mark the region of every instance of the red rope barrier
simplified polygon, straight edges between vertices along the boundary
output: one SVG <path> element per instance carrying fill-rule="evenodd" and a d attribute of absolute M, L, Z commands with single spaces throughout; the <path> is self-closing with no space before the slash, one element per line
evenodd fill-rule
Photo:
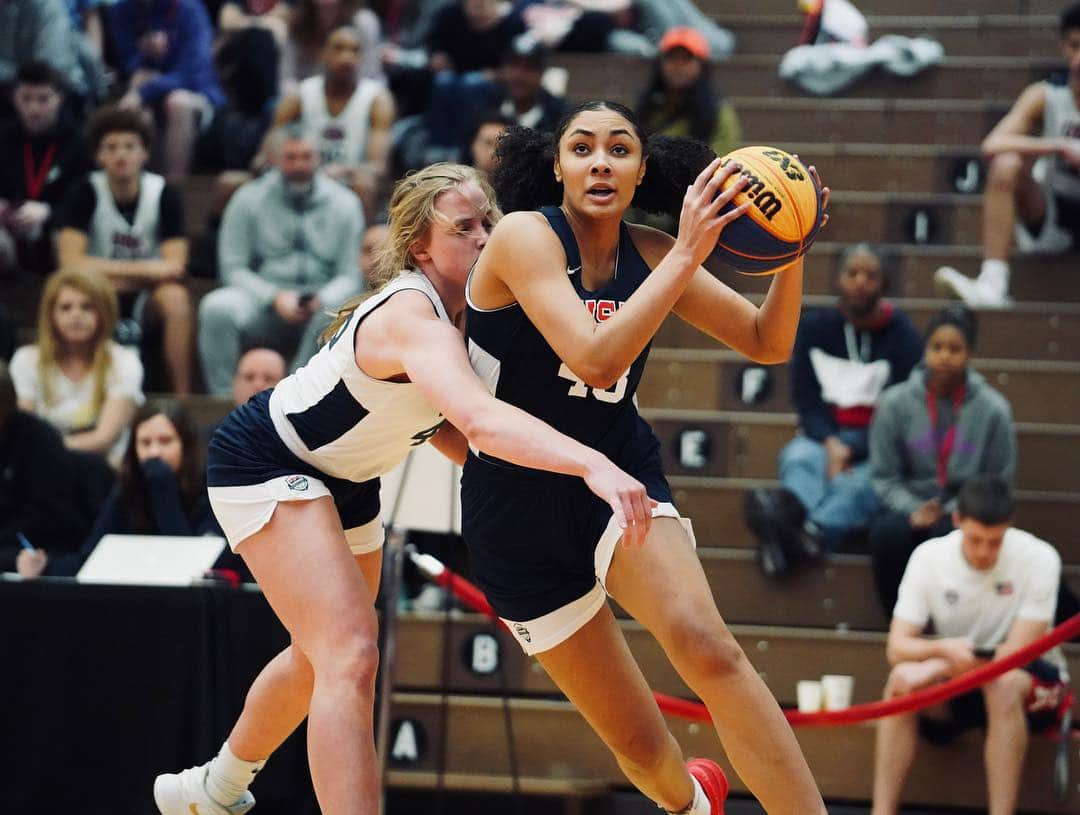
<path fill-rule="evenodd" d="M 1080 612 L 1024 648 L 937 685 L 892 699 L 857 705 L 840 710 L 809 713 L 786 710 L 785 715 L 792 726 L 836 726 L 864 722 L 893 715 L 921 710 L 972 690 L 1009 671 L 1029 663 L 1046 651 L 1080 634 Z M 412 554 L 412 558 L 422 573 L 434 582 L 446 588 L 467 606 L 477 612 L 499 619 L 481 591 L 468 581 L 452 572 L 433 556 Z M 653 692 L 661 711 L 671 715 L 695 721 L 712 722 L 707 710 L 702 703 Z"/>

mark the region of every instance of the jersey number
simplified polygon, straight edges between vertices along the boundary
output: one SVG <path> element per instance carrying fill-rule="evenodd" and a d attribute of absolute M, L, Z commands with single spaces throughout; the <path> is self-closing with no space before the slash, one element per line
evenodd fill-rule
<path fill-rule="evenodd" d="M 568 391 L 568 396 L 582 398 L 587 398 L 590 393 L 600 401 L 613 404 L 619 402 L 625 394 L 628 383 L 629 371 L 622 376 L 611 388 L 600 390 L 592 388 L 578 378 L 565 363 L 562 363 L 559 370 L 558 377 L 574 382 Z"/>

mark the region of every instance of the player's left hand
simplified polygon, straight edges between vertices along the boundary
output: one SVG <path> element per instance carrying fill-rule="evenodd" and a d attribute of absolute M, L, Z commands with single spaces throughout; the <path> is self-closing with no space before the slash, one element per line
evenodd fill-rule
<path fill-rule="evenodd" d="M 644 546 L 652 522 L 652 509 L 658 504 L 647 496 L 646 487 L 603 457 L 601 463 L 586 474 L 584 480 L 591 491 L 611 506 L 615 518 L 623 532 L 622 545 L 628 548 Z"/>

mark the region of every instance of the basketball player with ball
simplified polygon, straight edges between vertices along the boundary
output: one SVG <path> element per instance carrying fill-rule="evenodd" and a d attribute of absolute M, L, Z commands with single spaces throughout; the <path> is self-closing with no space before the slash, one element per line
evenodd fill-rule
<path fill-rule="evenodd" d="M 634 396 L 653 336 L 670 312 L 755 361 L 778 364 L 790 356 L 801 309 L 802 256 L 825 221 L 828 189 L 794 157 L 770 148 L 745 148 L 725 163 L 698 141 L 647 136 L 629 108 L 603 101 L 582 104 L 570 111 L 552 136 L 514 127 L 500 139 L 494 185 L 506 217 L 496 226 L 466 284 L 468 347 L 473 368 L 494 394 L 601 452 L 641 482 L 657 505 L 643 546 L 624 541 L 608 507 L 575 482 L 471 451 L 462 478 L 463 531 L 475 577 L 525 652 L 534 655 L 611 750 L 628 779 L 669 814 L 721 815 L 729 784 L 719 766 L 705 758 L 685 762 L 606 602 L 609 595 L 653 634 L 682 678 L 706 705 L 728 757 L 745 784 L 773 815 L 823 815 L 823 801 L 782 711 L 721 619 L 698 558 L 690 523 L 679 515 L 662 470 L 659 441 L 637 411 Z M 763 304 L 758 308 L 701 267 L 714 251 L 741 271 L 775 274 Z M 622 221 L 630 205 L 679 216 L 678 237 Z"/>

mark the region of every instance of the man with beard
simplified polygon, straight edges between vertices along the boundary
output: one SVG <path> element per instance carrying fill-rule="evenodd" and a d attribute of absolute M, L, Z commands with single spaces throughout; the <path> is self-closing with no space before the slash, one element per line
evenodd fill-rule
<path fill-rule="evenodd" d="M 838 551 L 850 537 L 864 531 L 878 504 L 867 472 L 868 429 L 878 398 L 886 387 L 906 380 L 922 354 L 923 341 L 908 316 L 881 298 L 886 282 L 880 257 L 867 244 L 857 244 L 843 254 L 837 279 L 839 298 L 836 308 L 815 311 L 803 315 L 790 364 L 791 401 L 799 416 L 801 433 L 782 450 L 779 459 L 780 489 L 754 488 L 744 498 L 745 521 L 759 541 L 759 562 L 766 575 L 774 577 L 785 573 L 794 559 L 818 557 L 822 551 Z"/>
<path fill-rule="evenodd" d="M 350 189 L 333 181 L 319 170 L 319 156 L 313 137 L 296 122 L 274 130 L 269 141 L 275 169 L 241 186 L 224 211 L 218 245 L 219 267 L 224 286 L 207 294 L 200 303 L 198 345 L 207 390 L 214 395 L 227 396 L 231 392 L 233 375 L 243 346 L 259 342 L 284 350 L 283 343 L 297 349 L 291 360 L 292 372 L 307 362 L 317 349 L 317 337 L 329 321 L 326 310 L 333 311 L 362 287 L 356 265 L 365 224 L 359 199 Z"/>

